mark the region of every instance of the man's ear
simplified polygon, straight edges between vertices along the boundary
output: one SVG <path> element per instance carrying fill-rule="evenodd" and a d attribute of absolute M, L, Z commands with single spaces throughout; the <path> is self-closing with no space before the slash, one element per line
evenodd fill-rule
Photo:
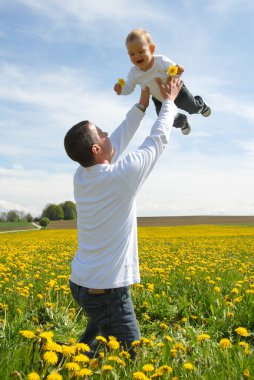
<path fill-rule="evenodd" d="M 155 50 L 155 45 L 153 44 L 152 43 L 149 47 L 151 53 L 154 54 Z"/>
<path fill-rule="evenodd" d="M 101 147 L 97 144 L 93 144 L 92 148 L 92 152 L 96 155 L 100 154 L 101 152 Z"/>

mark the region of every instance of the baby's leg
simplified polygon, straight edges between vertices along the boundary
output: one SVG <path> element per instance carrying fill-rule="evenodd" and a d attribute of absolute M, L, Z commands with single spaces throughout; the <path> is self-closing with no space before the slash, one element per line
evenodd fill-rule
<path fill-rule="evenodd" d="M 183 86 L 175 100 L 175 103 L 177 107 L 186 111 L 190 114 L 200 113 L 204 116 L 209 116 L 211 112 L 210 108 L 206 105 L 201 96 L 198 95 L 194 96 L 191 94 L 185 85 L 183 85 Z M 210 112 L 209 114 L 208 110 L 209 108 Z"/>
<path fill-rule="evenodd" d="M 181 128 L 182 133 L 185 135 L 189 134 L 191 130 L 191 128 L 188 122 L 186 114 L 178 113 L 175 118 L 174 120 L 173 127 L 177 128 Z M 161 109 L 162 103 L 158 100 L 156 98 L 152 97 L 152 99 L 154 103 L 157 115 L 159 115 L 159 113 Z"/>

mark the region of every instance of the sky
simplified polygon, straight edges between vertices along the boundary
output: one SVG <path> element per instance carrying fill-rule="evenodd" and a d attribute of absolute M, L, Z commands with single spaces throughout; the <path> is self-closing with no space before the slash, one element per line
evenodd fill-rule
<path fill-rule="evenodd" d="M 253 24 L 254 4 L 253 0 L 177 0 L 106 0 L 0 0 L 0 212 L 15 209 L 38 217 L 47 204 L 73 200 L 73 178 L 77 165 L 66 156 L 63 145 L 64 136 L 71 126 L 82 120 L 89 120 L 110 133 L 119 125 L 128 111 L 139 99 L 140 88 L 136 87 L 134 93 L 128 96 L 116 96 L 113 87 L 118 78 L 125 78 L 131 66 L 125 45 L 125 39 L 130 30 L 141 27 L 149 31 L 156 47 L 156 53 L 165 55 L 185 67 L 183 80 L 193 95 L 201 95 L 213 111 L 209 119 L 196 114 L 187 116 L 192 128 L 191 134 L 185 136 L 176 128 L 172 129 L 170 142 L 138 195 L 137 202 L 138 216 L 231 215 L 254 215 L 254 98 L 253 94 L 254 28 Z M 157 116 L 151 101 L 149 108 L 128 150 L 136 149 L 148 134 Z"/>

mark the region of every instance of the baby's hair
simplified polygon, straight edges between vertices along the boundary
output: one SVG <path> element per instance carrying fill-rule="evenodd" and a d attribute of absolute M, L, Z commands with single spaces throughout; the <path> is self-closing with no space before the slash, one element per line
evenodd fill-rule
<path fill-rule="evenodd" d="M 153 44 L 152 41 L 150 34 L 145 30 L 141 28 L 135 28 L 137 29 L 133 29 L 128 35 L 126 39 L 126 44 L 135 40 L 136 39 L 138 39 L 145 38 L 149 45 L 149 46 Z"/>

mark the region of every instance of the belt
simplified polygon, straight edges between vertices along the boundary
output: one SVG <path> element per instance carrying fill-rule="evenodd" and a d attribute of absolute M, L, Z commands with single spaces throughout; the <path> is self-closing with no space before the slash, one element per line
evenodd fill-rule
<path fill-rule="evenodd" d="M 97 289 L 89 288 L 88 290 L 88 294 L 104 294 L 109 292 L 111 290 L 109 289 Z"/>

